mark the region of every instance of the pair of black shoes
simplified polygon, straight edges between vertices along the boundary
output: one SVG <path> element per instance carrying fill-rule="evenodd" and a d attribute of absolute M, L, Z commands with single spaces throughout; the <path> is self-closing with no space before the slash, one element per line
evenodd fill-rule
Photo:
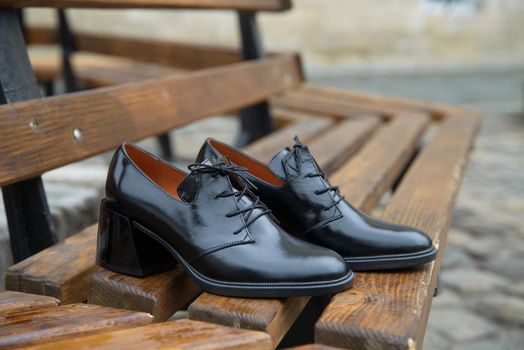
<path fill-rule="evenodd" d="M 98 264 L 110 270 L 136 276 L 144 276 L 168 269 L 179 263 L 204 290 L 221 295 L 248 297 L 281 297 L 329 294 L 351 288 L 355 271 L 393 269 L 419 265 L 433 260 L 437 254 L 429 237 L 416 229 L 384 222 L 367 216 L 350 205 L 321 171 L 308 149 L 296 138 L 293 148 L 284 148 L 266 165 L 234 148 L 213 139 L 206 140 L 195 163 L 189 166 L 189 174 L 126 142 L 116 152 L 111 162 L 106 185 L 106 196 L 101 206 L 97 255 Z"/>

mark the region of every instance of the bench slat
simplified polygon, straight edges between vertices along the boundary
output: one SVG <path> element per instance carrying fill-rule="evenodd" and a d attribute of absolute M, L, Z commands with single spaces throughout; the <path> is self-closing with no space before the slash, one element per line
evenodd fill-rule
<path fill-rule="evenodd" d="M 69 349 L 74 350 L 91 349 L 106 350 L 121 349 L 135 350 L 152 349 L 200 349 L 213 350 L 217 349 L 254 350 L 264 350 L 270 348 L 270 340 L 268 335 L 261 332 L 243 330 L 195 321 L 183 320 L 176 320 L 134 328 L 79 337 L 40 345 L 33 348 L 40 350 Z"/>
<path fill-rule="evenodd" d="M 383 215 L 384 219 L 417 227 L 427 232 L 439 248 L 437 261 L 422 268 L 400 273 L 372 273 L 360 274 L 356 277 L 353 289 L 335 296 L 316 325 L 315 337 L 317 342 L 329 345 L 363 349 L 421 349 L 429 310 L 444 248 L 446 235 L 452 212 L 455 197 L 459 188 L 468 154 L 478 127 L 478 119 L 473 116 L 448 116 L 443 122 L 437 134 L 423 150 L 409 170 L 388 205 Z"/>
<path fill-rule="evenodd" d="M 359 149 L 370 136 L 380 125 L 380 119 L 374 116 L 370 116 L 360 118 L 345 120 L 340 122 L 333 127 L 316 137 L 308 145 L 314 155 L 317 162 L 322 170 L 329 174 L 338 168 Z"/>
<path fill-rule="evenodd" d="M 230 298 L 211 294 L 203 292 L 189 307 L 189 318 L 231 326 L 266 331 L 271 335 L 273 347 L 277 346 L 309 300 L 309 297 L 291 298 L 278 300 L 272 299 L 254 299 Z M 380 197 L 376 189 L 386 190 L 387 180 L 390 184 L 401 169 L 397 164 L 401 163 L 397 158 L 404 158 L 406 151 L 402 152 L 394 152 L 391 160 L 384 164 L 384 158 L 373 157 L 368 160 L 373 166 L 368 169 L 374 169 L 382 167 L 382 173 L 386 175 L 381 183 L 363 181 L 372 175 L 357 168 L 350 170 L 357 180 L 345 186 L 344 191 L 350 194 L 358 189 L 352 187 L 359 183 L 361 193 L 367 193 L 370 199 L 364 202 L 370 205 L 376 203 Z M 375 148 L 374 141 L 389 134 L 398 136 L 396 128 L 392 128 L 388 125 L 383 128 L 388 133 L 375 133 L 370 142 L 370 147 Z M 356 158 L 360 153 L 367 154 L 367 143 L 357 154 Z M 420 117 L 415 120 L 424 120 L 427 125 L 428 118 Z M 334 178 L 340 177 L 340 170 L 335 173 Z M 364 203 L 356 203 L 358 207 Z M 415 133 L 415 136 L 420 136 L 420 133 Z M 397 147 L 404 147 L 400 143 Z M 416 151 L 413 146 L 412 151 Z"/>
<path fill-rule="evenodd" d="M 0 7 L 15 7 L 19 8 L 28 7 L 78 8 L 178 8 L 201 9 L 233 9 L 251 11 L 284 11 L 291 7 L 290 0 L 4 0 L 0 3 Z"/>
<path fill-rule="evenodd" d="M 379 130 L 360 152 L 342 166 L 331 179 L 331 182 L 339 186 L 342 193 L 346 195 L 351 203 L 368 212 L 373 208 L 384 192 L 388 189 L 414 153 L 419 140 L 429 124 L 430 120 L 427 116 L 419 114 L 404 114 L 395 117 L 392 121 Z M 361 176 L 362 172 L 367 176 Z"/>
<path fill-rule="evenodd" d="M 40 252 L 10 267 L 6 274 L 6 289 L 55 297 L 60 300 L 62 304 L 66 304 L 86 301 L 88 286 L 88 278 L 99 269 L 95 264 L 97 225 L 93 225 L 68 238 L 63 242 L 55 245 Z"/>
<path fill-rule="evenodd" d="M 46 296 L 25 293 L 9 291 L 0 291 L 0 315 L 16 311 L 55 306 L 59 304 L 58 300 L 54 298 Z"/>
<path fill-rule="evenodd" d="M 157 80 L 100 89 L 37 100 L 32 100 L 0 106 L 0 137 L 2 144 L 0 151 L 0 187 L 31 177 L 51 169 L 112 149 L 125 140 L 137 140 L 156 135 L 206 116 L 242 107 L 259 101 L 298 82 L 301 78 L 294 57 L 285 55 L 272 58 L 241 63 Z M 74 132 L 82 134 L 74 139 Z"/>
<path fill-rule="evenodd" d="M 76 56 L 84 52 L 115 57 L 131 58 L 139 62 L 145 62 L 160 65 L 166 67 L 173 67 L 194 70 L 215 67 L 242 62 L 241 52 L 237 49 L 220 46 L 198 44 L 182 43 L 169 41 L 145 39 L 107 35 L 101 35 L 79 32 L 73 33 L 77 51 L 72 56 Z M 30 27 L 26 29 L 27 40 L 33 54 L 33 67 L 36 72 L 46 67 L 44 64 L 41 68 L 39 62 L 47 57 L 40 46 L 46 44 L 58 44 L 56 29 L 45 27 Z M 60 53 L 57 46 L 53 64 L 55 76 L 61 72 L 61 62 Z M 53 54 L 53 48 L 49 47 L 45 49 Z M 47 58 L 47 68 L 51 63 Z M 35 48 L 30 45 L 39 45 Z"/>
<path fill-rule="evenodd" d="M 395 97 L 394 98 L 369 94 L 345 89 L 338 89 L 330 87 L 320 86 L 309 84 L 303 84 L 296 90 L 306 96 L 315 96 L 324 98 L 336 102 L 348 105 L 355 103 L 372 105 L 395 110 L 399 112 L 418 112 L 430 114 L 434 119 L 438 120 L 449 114 L 461 114 L 465 112 L 462 108 L 431 102 Z"/>
<path fill-rule="evenodd" d="M 298 135 L 306 142 L 314 137 L 334 124 L 334 120 L 329 118 L 304 115 L 301 118 L 275 131 L 268 137 L 262 138 L 250 144 L 245 150 L 249 154 L 258 159 L 265 162 L 269 162 L 274 155 L 283 148 L 290 145 L 295 134 Z M 285 113 L 278 112 L 281 118 L 286 118 Z"/>
<path fill-rule="evenodd" d="M 4 314 L 0 318 L 0 347 L 17 347 L 33 345 L 79 335 L 96 333 L 105 330 L 110 330 L 126 328 L 148 324 L 153 318 L 147 313 L 139 313 L 87 304 L 70 304 L 70 305 L 18 311 Z"/>
<path fill-rule="evenodd" d="M 303 93 L 299 90 L 295 89 L 290 89 L 271 98 L 270 102 L 272 106 L 279 108 L 295 110 L 340 118 L 355 117 L 366 115 L 374 114 L 388 120 L 393 117 L 398 110 L 382 107 L 378 105 L 362 103 L 345 103 L 342 101 L 335 101 L 318 96 L 312 96 Z"/>
<path fill-rule="evenodd" d="M 174 269 L 143 278 L 139 278 L 116 273 L 106 270 L 99 271 L 92 276 L 89 283 L 88 303 L 150 313 L 154 318 L 154 322 L 165 321 L 177 311 L 186 305 L 199 294 L 200 289 L 179 265 Z"/>
<path fill-rule="evenodd" d="M 140 82 L 148 79 L 161 78 L 171 75 L 186 73 L 182 70 L 158 65 L 139 62 L 132 59 L 114 56 L 77 52 L 72 57 L 72 62 L 76 80 L 92 88 Z M 62 74 L 62 64 L 58 52 L 45 52 L 30 50 L 30 59 L 35 75 L 39 81 L 54 80 Z"/>

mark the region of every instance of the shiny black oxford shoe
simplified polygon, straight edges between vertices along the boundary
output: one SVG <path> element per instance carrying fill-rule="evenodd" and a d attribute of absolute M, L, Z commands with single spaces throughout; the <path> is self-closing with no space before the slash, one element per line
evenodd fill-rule
<path fill-rule="evenodd" d="M 285 148 L 275 155 L 267 165 L 230 146 L 213 139 L 207 139 L 199 153 L 196 161 L 209 157 L 226 157 L 233 163 L 247 169 L 246 177 L 253 186 L 254 192 L 272 211 L 282 227 L 288 232 L 309 242 L 332 249 L 342 255 L 350 268 L 356 271 L 395 269 L 420 265 L 435 260 L 437 251 L 429 237 L 417 229 L 390 223 L 370 217 L 350 205 L 340 193 L 338 187 L 331 185 L 307 148 L 296 136 L 293 149 Z"/>
<path fill-rule="evenodd" d="M 181 264 L 187 272 L 204 290 L 221 295 L 243 297 L 281 297 L 332 294 L 347 289 L 352 285 L 353 275 L 341 257 L 334 251 L 305 242 L 288 234 L 278 225 L 268 209 L 246 186 L 242 178 L 244 171 L 238 166 L 212 160 L 191 165 L 189 175 L 131 144 L 123 144 L 116 152 L 110 164 L 106 185 L 106 196 L 101 205 L 97 251 L 97 263 L 112 271 L 137 276 L 146 276 Z"/>

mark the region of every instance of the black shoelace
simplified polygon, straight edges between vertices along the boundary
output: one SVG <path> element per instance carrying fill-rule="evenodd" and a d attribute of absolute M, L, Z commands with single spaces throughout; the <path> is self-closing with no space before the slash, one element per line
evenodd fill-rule
<path fill-rule="evenodd" d="M 328 211 L 340 203 L 345 197 L 340 194 L 340 190 L 338 186 L 334 186 L 330 185 L 328 180 L 326 174 L 320 170 L 319 166 L 315 163 L 315 168 L 318 169 L 318 172 L 312 172 L 305 175 L 305 177 L 312 178 L 317 177 L 321 177 L 324 181 L 326 185 L 326 188 L 320 190 L 316 190 L 314 193 L 317 195 L 321 195 L 328 192 L 332 193 L 333 202 L 331 205 L 324 207 L 324 210 Z M 285 157 L 284 162 L 291 168 L 298 172 L 300 172 L 303 159 L 301 153 L 302 151 L 309 152 L 307 146 L 302 143 L 296 134 L 294 138 L 295 143 L 293 146 L 293 150 Z M 295 158 L 296 167 L 295 167 L 289 163 L 291 156 Z M 288 175 L 287 172 L 286 167 L 283 168 L 286 173 L 286 177 Z"/>
<path fill-rule="evenodd" d="M 249 194 L 254 200 L 251 205 L 243 209 L 239 209 L 226 214 L 226 217 L 232 217 L 238 215 L 243 215 L 244 223 L 239 229 L 232 233 L 236 235 L 249 226 L 262 216 L 270 214 L 271 212 L 259 199 L 259 198 L 252 193 L 244 183 L 241 190 L 224 191 L 216 195 L 215 198 L 235 197 L 234 198 L 238 206 L 238 204 L 245 194 Z M 193 173 L 207 173 L 212 174 L 212 177 L 234 175 L 251 185 L 256 189 L 256 186 L 246 177 L 245 173 L 247 169 L 243 167 L 221 163 L 213 164 L 194 163 L 188 166 L 188 169 Z M 257 215 L 251 218 L 252 214 L 256 208 L 262 210 Z"/>

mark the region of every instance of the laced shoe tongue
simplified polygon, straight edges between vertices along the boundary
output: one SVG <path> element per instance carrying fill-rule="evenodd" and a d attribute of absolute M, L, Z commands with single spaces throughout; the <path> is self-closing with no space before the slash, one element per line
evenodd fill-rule
<path fill-rule="evenodd" d="M 286 157 L 291 151 L 289 148 L 284 148 L 276 154 L 270 162 L 269 165 L 270 170 L 277 176 L 281 179 L 284 180 L 286 179 L 286 174 L 284 170 L 283 161 Z"/>
<path fill-rule="evenodd" d="M 197 174 L 192 173 L 187 176 L 180 184 L 177 189 L 177 193 L 182 200 L 186 202 L 192 202 L 195 197 L 197 193 L 197 180 L 196 178 Z M 211 165 L 216 164 L 219 162 L 213 157 L 207 159 L 201 163 Z"/>

